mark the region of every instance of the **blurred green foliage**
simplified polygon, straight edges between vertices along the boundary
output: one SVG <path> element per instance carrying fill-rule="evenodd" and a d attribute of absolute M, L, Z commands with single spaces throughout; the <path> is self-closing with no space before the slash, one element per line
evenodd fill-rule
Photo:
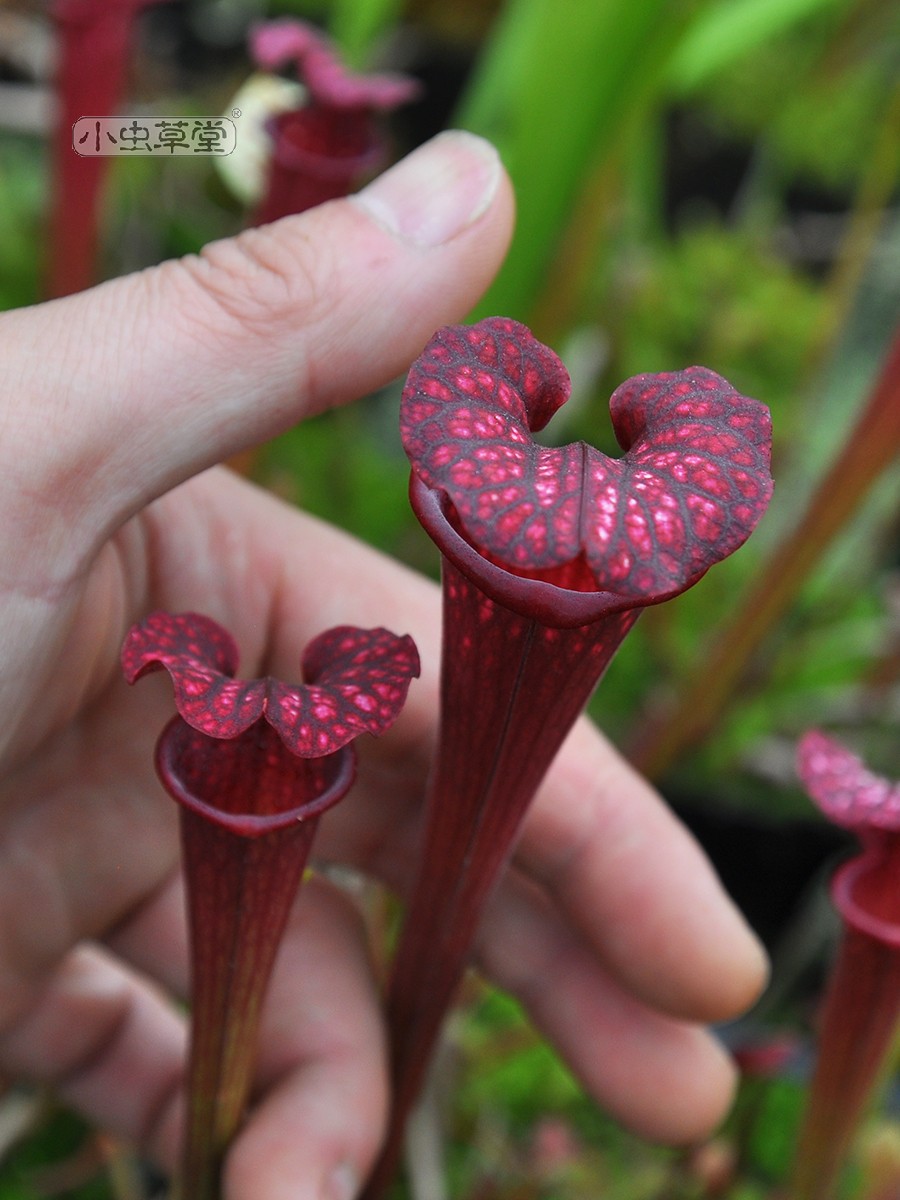
<path fill-rule="evenodd" d="M 40 1196 L 64 1196 L 69 1200 L 106 1200 L 110 1196 L 109 1183 L 102 1155 L 97 1148 L 92 1132 L 80 1119 L 64 1109 L 48 1104 L 30 1136 L 16 1145 L 0 1164 L 0 1195 L 5 1200 L 36 1200 Z"/>

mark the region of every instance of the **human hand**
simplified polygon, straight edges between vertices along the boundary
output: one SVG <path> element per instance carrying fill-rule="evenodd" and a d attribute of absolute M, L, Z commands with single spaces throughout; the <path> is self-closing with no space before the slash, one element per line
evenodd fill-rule
<path fill-rule="evenodd" d="M 436 715 L 439 607 L 435 587 L 338 531 L 289 508 L 214 464 L 322 409 L 363 395 L 403 371 L 437 326 L 460 318 L 481 294 L 503 256 L 513 216 L 508 184 L 493 154 L 473 139 L 453 135 L 424 147 L 362 194 L 209 247 L 201 257 L 170 263 L 74 297 L 0 317 L 6 378 L 0 502 L 3 575 L 0 704 L 0 1073 L 50 1081 L 93 1121 L 138 1142 L 169 1168 L 177 1158 L 185 1032 L 176 1002 L 187 993 L 187 953 L 179 883 L 176 813 L 152 773 L 152 747 L 171 710 L 171 696 L 160 676 L 129 691 L 117 665 L 126 628 L 154 608 L 199 609 L 231 629 L 242 651 L 241 673 L 296 677 L 301 650 L 316 633 L 335 624 L 383 625 L 416 638 L 424 668 L 401 718 L 385 739 L 362 746 L 359 785 L 323 819 L 314 853 L 373 872 L 405 890 Z M 572 734 L 531 812 L 512 870 L 489 910 L 479 946 L 481 966 L 519 997 L 600 1102 L 647 1136 L 678 1141 L 698 1136 L 719 1118 L 729 1097 L 733 1073 L 723 1053 L 697 1023 L 731 1016 L 754 998 L 764 970 L 760 953 L 697 848 L 651 790 L 584 721 Z M 347 1200 L 377 1153 L 387 1105 L 382 1027 L 360 924 L 348 899 L 322 880 L 304 888 L 283 949 L 264 1018 L 257 1101 L 226 1166 L 228 1200 Z"/>

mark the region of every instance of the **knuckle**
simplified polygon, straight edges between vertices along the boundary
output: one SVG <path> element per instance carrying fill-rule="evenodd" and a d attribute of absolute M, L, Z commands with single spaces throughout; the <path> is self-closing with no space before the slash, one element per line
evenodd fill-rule
<path fill-rule="evenodd" d="M 285 324 L 293 327 L 322 319 L 333 302 L 334 289 L 332 285 L 336 269 L 328 239 L 312 240 L 307 233 L 297 232 L 288 239 L 283 229 L 275 226 L 247 229 L 233 238 L 212 243 L 196 255 L 189 256 L 171 265 L 179 273 L 189 292 L 184 311 L 210 324 L 211 328 L 224 331 L 237 324 L 243 333 L 252 332 L 266 338 L 282 335 Z M 201 302 L 198 309 L 196 302 L 198 294 Z"/>
<path fill-rule="evenodd" d="M 27 1014 L 35 996 L 51 977 L 59 962 L 74 939 L 55 881 L 36 857 L 17 847 L 18 851 L 2 855 L 5 885 L 0 892 L 0 1038 Z M 15 902 L 16 895 L 29 895 L 28 916 L 24 921 L 20 905 Z M 20 891 L 27 879 L 27 892 Z"/>

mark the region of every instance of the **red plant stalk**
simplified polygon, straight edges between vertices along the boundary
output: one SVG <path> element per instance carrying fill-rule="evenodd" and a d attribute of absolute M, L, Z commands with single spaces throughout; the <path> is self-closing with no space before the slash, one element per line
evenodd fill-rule
<path fill-rule="evenodd" d="M 796 1200 L 826 1200 L 836 1194 L 841 1170 L 856 1130 L 891 1051 L 900 1016 L 900 786 L 869 772 L 858 758 L 840 744 L 817 731 L 809 731 L 800 742 L 797 769 L 809 793 L 828 818 L 859 833 L 864 851 L 839 868 L 832 882 L 831 896 L 845 928 L 826 996 L 819 1033 L 819 1054 L 798 1144 L 791 1194 Z"/>
<path fill-rule="evenodd" d="M 53 178 L 49 224 L 49 261 L 47 265 L 47 296 L 54 298 L 82 290 L 94 284 L 98 239 L 99 212 L 102 190 L 111 160 L 104 156 L 80 156 L 72 146 L 73 125 L 82 116 L 115 116 L 125 91 L 135 20 L 140 10 L 155 0 L 56 0 L 52 12 L 60 44 L 56 86 L 58 106 L 52 149 Z"/>
<path fill-rule="evenodd" d="M 305 685 L 285 685 L 271 679 L 236 681 L 237 650 L 226 631 L 199 614 L 153 614 L 130 632 L 123 649 L 123 666 L 130 683 L 148 671 L 165 667 L 173 678 L 178 715 L 167 725 L 157 745 L 157 770 L 166 788 L 181 806 L 181 831 L 190 941 L 192 1006 L 186 1134 L 177 1194 L 183 1200 L 219 1200 L 223 1160 L 244 1116 L 252 1081 L 261 1008 L 320 815 L 344 796 L 355 778 L 355 751 L 349 743 L 360 732 L 382 733 L 396 717 L 419 663 L 413 642 L 382 630 L 334 629 L 314 640 L 304 656 Z"/>
<path fill-rule="evenodd" d="M 557 357 L 515 321 L 495 317 L 471 327 L 451 327 L 437 333 L 410 372 L 400 411 L 404 444 L 413 466 L 410 491 L 413 509 L 443 555 L 444 625 L 439 749 L 430 782 L 425 840 L 419 872 L 392 974 L 388 1002 L 394 1094 L 390 1133 L 364 1197 L 381 1197 L 396 1168 L 406 1119 L 418 1094 L 436 1036 L 465 966 L 480 914 L 511 851 L 522 820 L 543 775 L 616 650 L 644 606 L 678 595 L 745 540 L 766 507 L 772 487 L 767 465 L 770 431 L 767 411 L 706 369 L 632 379 L 617 390 L 610 405 L 625 457 L 614 461 L 582 443 L 560 448 L 540 448 L 531 437 L 568 397 L 569 379 Z"/>
<path fill-rule="evenodd" d="M 290 753 L 270 726 L 257 724 L 233 741 L 214 740 L 176 717 L 164 732 L 157 749 L 157 767 L 167 790 L 182 805 L 181 830 L 192 965 L 192 1033 L 188 1069 L 188 1119 L 180 1183 L 183 1200 L 211 1200 L 218 1195 L 222 1161 L 241 1121 L 252 1081 L 261 1008 L 280 942 L 296 895 L 320 814 L 346 794 L 355 776 L 355 754 L 349 745 L 324 758 L 302 759 Z"/>
<path fill-rule="evenodd" d="M 252 224 L 264 224 L 350 193 L 384 166 L 389 149 L 378 116 L 415 98 L 420 88 L 415 80 L 399 75 L 357 75 L 344 68 L 328 39 L 306 23 L 289 18 L 261 24 L 253 33 L 250 52 L 259 66 L 272 71 L 293 63 L 308 95 L 303 107 L 274 116 L 269 125 L 273 148 L 266 191 Z"/>

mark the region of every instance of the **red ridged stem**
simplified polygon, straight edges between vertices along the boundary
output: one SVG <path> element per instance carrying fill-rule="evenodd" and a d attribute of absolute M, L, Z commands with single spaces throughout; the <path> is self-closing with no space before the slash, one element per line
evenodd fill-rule
<path fill-rule="evenodd" d="M 84 116 L 115 116 L 125 90 L 136 15 L 153 0 L 57 0 L 53 12 L 59 40 L 59 62 L 56 85 L 58 108 L 52 146 L 53 181 L 49 227 L 48 297 L 59 297 L 83 290 L 95 283 L 99 213 L 103 186 L 111 160 L 103 156 L 80 156 L 71 145 L 74 122 Z"/>
<path fill-rule="evenodd" d="M 602 593 L 569 592 L 546 582 L 519 578 L 485 561 L 451 528 L 437 496 L 413 476 L 411 493 L 414 510 L 443 552 L 444 635 L 439 749 L 429 785 L 425 842 L 409 910 L 414 916 L 404 928 L 392 973 L 388 1001 L 393 1102 L 390 1126 L 381 1156 L 364 1193 L 364 1200 L 379 1200 L 393 1177 L 401 1154 L 404 1125 L 419 1093 L 444 1016 L 467 966 L 470 949 L 483 909 L 509 857 L 530 802 L 559 747 L 641 609 L 622 610 L 621 599 Z M 596 615 L 592 624 L 573 624 L 591 610 Z M 516 609 L 494 600 L 489 593 L 505 597 Z M 548 623 L 554 612 L 559 624 Z"/>
<path fill-rule="evenodd" d="M 218 740 L 196 731 L 177 716 L 164 730 L 157 747 L 157 767 L 165 787 L 181 806 L 181 828 L 190 940 L 192 1009 L 188 1080 L 187 1126 L 177 1195 L 183 1200 L 219 1200 L 221 1171 L 227 1149 L 240 1126 L 251 1087 L 261 1009 L 281 939 L 296 895 L 320 814 L 343 797 L 353 782 L 356 755 L 349 745 L 323 759 L 303 759 L 289 753 L 271 727 L 262 721 L 234 740 Z M 262 794 L 264 804 L 253 803 Z"/>
<path fill-rule="evenodd" d="M 413 468 L 410 494 L 413 510 L 444 557 L 444 633 L 439 747 L 429 789 L 424 851 L 389 990 L 394 1106 L 385 1148 L 364 1195 L 366 1200 L 381 1200 L 399 1158 L 404 1123 L 418 1092 L 440 1024 L 463 971 L 482 909 L 511 850 L 530 801 L 561 743 L 641 609 L 678 595 L 744 542 L 763 513 L 772 491 L 769 470 L 770 420 L 767 411 L 707 368 L 635 377 L 616 389 L 609 406 L 623 458 L 612 460 L 584 442 L 547 448 L 533 441 L 570 394 L 570 378 L 559 358 L 516 321 L 500 317 L 437 331 L 411 368 L 401 400 L 401 435 Z"/>

